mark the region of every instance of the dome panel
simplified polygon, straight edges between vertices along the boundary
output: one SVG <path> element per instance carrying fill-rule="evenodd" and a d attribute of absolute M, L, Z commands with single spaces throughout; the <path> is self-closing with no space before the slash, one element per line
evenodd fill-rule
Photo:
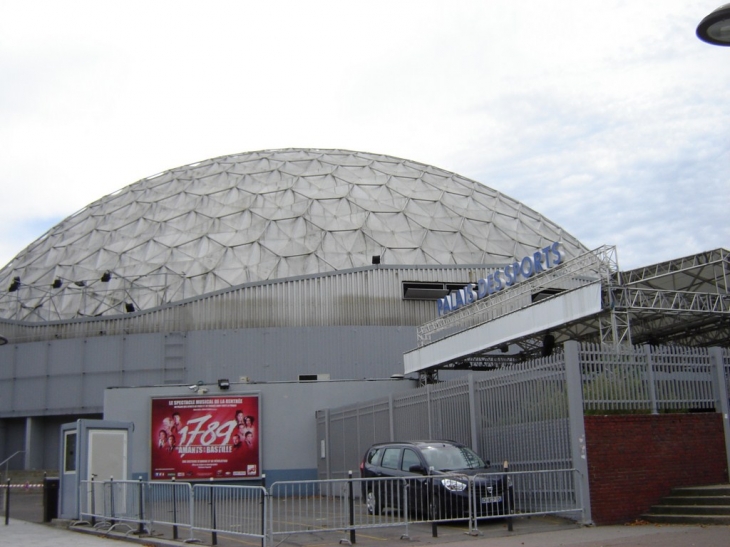
<path fill-rule="evenodd" d="M 244 283 L 369 266 L 373 255 L 381 255 L 385 264 L 415 265 L 481 263 L 504 264 L 521 257 L 550 242 L 561 240 L 566 258 L 579 255 L 587 250 L 562 228 L 535 211 L 493 189 L 437 167 L 385 155 L 344 150 L 286 149 L 233 154 L 175 168 L 138 181 L 98 200 L 63 220 L 18 254 L 0 273 L 0 287 L 19 275 L 23 284 L 23 297 L 0 291 L 0 317 L 33 321 L 59 320 L 90 315 L 124 313 L 123 279 L 134 280 L 136 304 L 142 309 Z M 49 296 L 49 283 L 58 276 L 66 281 Z M 102 284 L 99 280 L 106 270 L 113 271 L 114 281 Z"/>
<path fill-rule="evenodd" d="M 304 255 L 313 253 L 319 246 L 322 235 L 320 231 L 311 231 L 310 226 L 302 217 L 297 218 L 270 222 L 265 232 L 260 239 L 260 244 L 276 255 L 283 257 L 290 257 Z"/>
<path fill-rule="evenodd" d="M 343 183 L 330 174 L 325 175 L 307 176 L 298 177 L 291 189 L 315 204 L 318 200 L 337 199 L 342 198 L 346 196 L 350 189 L 349 185 Z"/>
<path fill-rule="evenodd" d="M 346 269 L 365 266 L 371 263 L 372 256 L 381 254 L 382 247 L 370 238 L 366 237 L 362 231 L 356 230 L 326 233 L 322 242 L 322 249 L 326 251 L 325 255 L 327 261 L 333 269 Z"/>
<path fill-rule="evenodd" d="M 309 200 L 302 196 L 290 190 L 282 191 L 268 193 L 258 196 L 251 208 L 252 211 L 264 218 L 271 220 L 279 220 L 297 218 L 303 216 L 309 205 Z"/>
<path fill-rule="evenodd" d="M 347 199 L 331 199 L 312 202 L 308 214 L 310 222 L 325 232 L 342 231 L 347 231 L 361 228 L 364 224 L 369 213 Z"/>
<path fill-rule="evenodd" d="M 390 213 L 399 212 L 403 210 L 407 202 L 407 198 L 393 192 L 386 186 L 353 186 L 349 195 L 350 199 L 364 209 L 372 212 L 385 213 Z"/>
<path fill-rule="evenodd" d="M 355 166 L 339 167 L 332 173 L 335 177 L 349 184 L 363 186 L 381 186 L 387 184 L 390 177 L 386 174 L 373 169 L 369 164 L 362 166 Z"/>
<path fill-rule="evenodd" d="M 364 231 L 373 239 L 383 247 L 388 248 L 419 248 L 421 245 L 426 234 L 427 230 L 412 221 L 404 214 L 371 214 L 368 218 Z"/>
<path fill-rule="evenodd" d="M 462 224 L 464 219 L 454 215 L 439 202 L 424 201 L 412 199 L 408 203 L 405 210 L 406 215 L 421 226 L 429 230 L 444 231 L 454 232 L 459 230 Z"/>

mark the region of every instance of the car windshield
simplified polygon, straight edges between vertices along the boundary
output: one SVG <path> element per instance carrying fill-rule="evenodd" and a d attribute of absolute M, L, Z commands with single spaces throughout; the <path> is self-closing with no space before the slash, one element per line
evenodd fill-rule
<path fill-rule="evenodd" d="M 423 455 L 429 466 L 437 470 L 441 471 L 482 468 L 486 467 L 485 462 L 475 453 L 470 449 L 466 447 L 460 447 L 448 444 L 430 444 L 421 447 Z"/>

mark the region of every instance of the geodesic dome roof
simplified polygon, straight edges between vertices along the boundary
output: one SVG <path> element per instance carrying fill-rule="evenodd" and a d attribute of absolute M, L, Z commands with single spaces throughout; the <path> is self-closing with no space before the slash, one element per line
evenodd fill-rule
<path fill-rule="evenodd" d="M 500 264 L 528 255 L 551 241 L 561 241 L 567 256 L 575 256 L 586 249 L 557 225 L 521 203 L 479 183 L 429 165 L 383 155 L 340 150 L 286 149 L 258 151 L 220 157 L 176 168 L 139 181 L 93 203 L 58 224 L 16 256 L 0 273 L 0 316 L 11 319 L 43 321 L 112 314 L 151 307 L 250 282 L 335 271 L 371 265 L 374 254 L 380 256 L 383 264 L 413 265 Z"/>

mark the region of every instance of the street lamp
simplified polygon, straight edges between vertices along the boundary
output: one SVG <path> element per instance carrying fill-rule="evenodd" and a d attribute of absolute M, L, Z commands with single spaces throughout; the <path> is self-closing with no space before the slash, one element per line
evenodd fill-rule
<path fill-rule="evenodd" d="M 696 33 L 699 39 L 713 45 L 730 46 L 730 4 L 725 4 L 712 12 L 703 19 L 698 26 Z"/>

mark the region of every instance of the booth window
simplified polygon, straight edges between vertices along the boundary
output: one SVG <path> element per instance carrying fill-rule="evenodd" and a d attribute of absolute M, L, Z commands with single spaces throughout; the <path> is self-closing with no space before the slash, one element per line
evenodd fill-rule
<path fill-rule="evenodd" d="M 76 473 L 76 440 L 77 436 L 76 432 L 66 432 L 64 439 L 65 446 L 64 447 L 64 473 Z"/>

